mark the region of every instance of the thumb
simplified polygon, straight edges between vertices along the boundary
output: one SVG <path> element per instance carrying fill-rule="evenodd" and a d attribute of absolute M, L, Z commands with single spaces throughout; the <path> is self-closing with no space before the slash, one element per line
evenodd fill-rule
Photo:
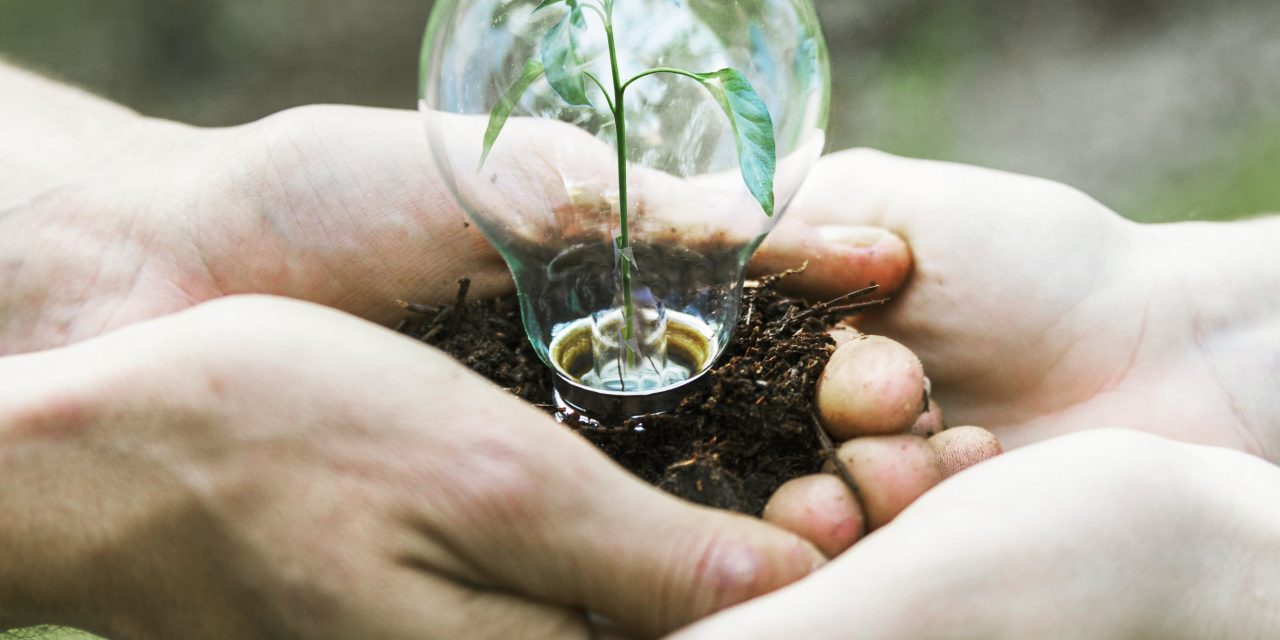
<path fill-rule="evenodd" d="M 802 217 L 784 220 L 765 242 L 751 264 L 751 272 L 758 275 L 777 273 L 807 265 L 803 272 L 783 281 L 794 293 L 814 299 L 830 299 L 875 284 L 879 285 L 877 296 L 887 296 L 901 288 L 911 270 L 912 258 L 904 239 L 887 230 L 876 227 L 836 224 L 814 224 Z"/>
<path fill-rule="evenodd" d="M 889 215 L 895 196 L 906 182 L 908 161 L 868 149 L 855 149 L 832 154 L 821 159 L 813 169 L 782 220 L 760 249 L 752 265 L 755 274 L 775 273 L 809 263 L 805 272 L 787 280 L 786 284 L 797 293 L 811 298 L 830 299 L 875 283 L 881 286 L 880 295 L 888 295 L 902 287 L 911 269 L 912 257 L 903 239 L 881 227 L 902 231 L 901 220 Z"/>
<path fill-rule="evenodd" d="M 689 504 L 625 477 L 627 488 L 615 485 L 614 491 L 595 491 L 599 497 L 566 528 L 569 534 L 550 539 L 537 574 L 522 577 L 533 588 L 559 602 L 580 606 L 599 613 L 631 632 L 650 637 L 681 627 L 717 611 L 783 587 L 809 574 L 824 562 L 823 556 L 805 540 L 759 520 Z"/>
<path fill-rule="evenodd" d="M 481 571 L 495 583 L 554 604 L 581 607 L 604 616 L 625 630 L 649 637 L 675 629 L 721 609 L 774 590 L 807 575 L 825 560 L 813 546 L 799 537 L 754 518 L 696 506 L 661 492 L 627 473 L 578 438 L 562 432 L 545 434 L 555 450 L 555 468 L 537 474 L 538 489 L 521 496 L 524 516 L 514 523 L 519 530 L 509 532 L 499 552 L 471 556 Z"/>
<path fill-rule="evenodd" d="M 604 499 L 580 531 L 595 531 L 599 534 L 573 544 L 594 563 L 612 563 L 612 570 L 568 576 L 567 592 L 579 595 L 582 604 L 636 633 L 654 635 L 683 626 L 722 609 L 776 590 L 809 574 L 826 560 L 808 541 L 754 518 L 692 505 L 645 486 L 635 486 L 628 501 Z"/>

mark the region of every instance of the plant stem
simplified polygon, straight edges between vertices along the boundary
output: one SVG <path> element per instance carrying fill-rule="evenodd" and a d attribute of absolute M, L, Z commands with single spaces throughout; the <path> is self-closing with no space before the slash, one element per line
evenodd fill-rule
<path fill-rule="evenodd" d="M 615 124 L 618 165 L 620 234 L 617 243 L 616 250 L 622 252 L 630 247 L 627 177 L 627 145 L 624 96 L 625 88 L 621 80 L 615 38 L 610 16 L 605 22 L 614 90 L 613 113 Z M 633 304 L 631 263 L 627 255 L 622 255 L 620 261 L 624 308 L 624 324 L 623 335 L 624 341 L 636 339 L 634 332 L 634 309 Z M 627 362 L 630 366 L 634 366 L 636 354 L 632 354 L 627 343 L 619 346 L 628 350 Z"/>
<path fill-rule="evenodd" d="M 602 22 L 606 23 L 610 20 L 606 17 L 606 10 L 600 6 L 586 2 L 582 2 L 578 4 L 580 6 L 593 11 L 601 18 Z"/>
<path fill-rule="evenodd" d="M 666 73 L 684 76 L 700 82 L 705 80 L 696 74 L 684 70 L 668 67 L 658 67 L 646 70 L 634 76 L 625 82 L 622 87 L 623 91 L 636 81 L 642 78 L 659 73 Z"/>
<path fill-rule="evenodd" d="M 609 91 L 605 88 L 603 84 L 595 75 L 588 71 L 584 71 L 584 74 L 598 87 L 608 106 L 611 114 L 613 114 L 615 107 Z"/>

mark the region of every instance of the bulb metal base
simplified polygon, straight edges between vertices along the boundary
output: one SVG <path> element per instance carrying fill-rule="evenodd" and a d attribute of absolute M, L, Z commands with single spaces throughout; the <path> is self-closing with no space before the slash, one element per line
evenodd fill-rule
<path fill-rule="evenodd" d="M 554 370 L 555 400 L 562 412 L 575 414 L 602 424 L 614 424 L 629 419 L 672 411 L 686 397 L 697 390 L 718 349 L 712 329 L 694 316 L 675 312 L 667 313 L 660 333 L 652 338 L 660 346 L 636 359 L 640 366 L 630 370 L 621 368 L 623 356 L 617 345 L 601 339 L 601 334 L 609 336 L 608 323 L 622 317 L 619 313 L 604 315 L 606 331 L 601 332 L 599 323 L 590 317 L 568 324 L 553 340 L 548 354 Z"/>
<path fill-rule="evenodd" d="M 667 388 L 654 392 L 613 392 L 586 386 L 568 379 L 557 373 L 553 381 L 557 408 L 563 413 L 572 413 L 604 425 L 615 425 L 629 419 L 669 412 L 677 407 L 684 398 L 701 389 L 707 380 L 704 373 Z"/>

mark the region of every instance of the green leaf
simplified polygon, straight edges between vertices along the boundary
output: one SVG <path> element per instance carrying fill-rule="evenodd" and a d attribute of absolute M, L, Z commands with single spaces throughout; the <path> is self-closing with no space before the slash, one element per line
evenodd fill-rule
<path fill-rule="evenodd" d="M 491 112 L 489 122 L 484 137 L 483 152 L 476 171 L 482 168 L 492 148 L 509 117 L 523 95 L 532 84 L 544 74 L 543 64 L 538 59 L 530 59 L 526 64 L 520 76 L 512 86 L 503 94 Z"/>
<path fill-rule="evenodd" d="M 767 107 L 746 77 L 735 69 L 727 68 L 712 73 L 694 74 L 713 95 L 732 123 L 742 177 L 748 189 L 760 204 L 767 216 L 773 216 L 775 207 L 774 186 L 776 167 L 776 145 L 772 119 Z"/>
<path fill-rule="evenodd" d="M 536 12 L 553 5 L 561 3 L 567 0 L 544 0 L 533 10 Z"/>
<path fill-rule="evenodd" d="M 591 106 L 586 91 L 585 64 L 578 51 L 576 30 L 586 28 L 585 18 L 576 0 L 568 0 L 569 10 L 565 17 L 546 33 L 541 44 L 541 57 L 548 81 L 557 94 L 569 104 L 573 106 Z"/>

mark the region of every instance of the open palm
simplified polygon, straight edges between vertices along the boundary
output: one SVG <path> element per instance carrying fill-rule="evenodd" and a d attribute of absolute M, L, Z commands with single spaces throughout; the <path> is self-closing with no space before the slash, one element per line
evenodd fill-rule
<path fill-rule="evenodd" d="M 1086 428 L 1109 425 L 1140 428 L 1172 437 L 1267 454 L 1267 443 L 1258 433 L 1263 417 L 1238 409 L 1237 397 L 1249 393 L 1249 381 L 1221 362 L 1221 352 L 1209 344 L 1214 326 L 1197 309 L 1193 283 L 1176 260 L 1169 229 L 1129 223 L 1085 194 L 1054 182 L 959 165 L 905 159 L 859 149 L 827 157 L 817 169 L 794 206 L 794 215 L 815 230 L 847 225 L 881 225 L 906 237 L 914 254 L 915 272 L 894 304 L 862 321 L 864 329 L 896 338 L 919 354 L 934 384 L 933 389 L 953 423 L 976 423 L 991 427 L 1008 445 L 1015 446 Z"/>

